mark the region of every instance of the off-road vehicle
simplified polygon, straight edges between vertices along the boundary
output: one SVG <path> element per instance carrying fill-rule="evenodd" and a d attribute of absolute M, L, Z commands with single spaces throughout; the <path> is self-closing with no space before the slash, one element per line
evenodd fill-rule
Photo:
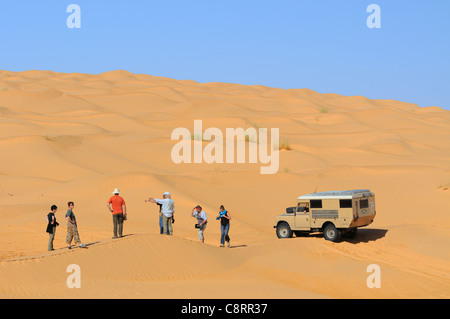
<path fill-rule="evenodd" d="M 276 217 L 276 233 L 279 238 L 291 238 L 294 233 L 297 237 L 314 232 L 323 232 L 324 238 L 331 241 L 336 242 L 340 241 L 342 236 L 346 236 L 352 238 L 356 235 L 358 227 L 366 226 L 372 223 L 376 215 L 374 194 L 367 189 L 356 189 L 358 190 L 320 192 L 304 195 L 297 198 L 297 206 L 286 208 L 286 213 Z"/>

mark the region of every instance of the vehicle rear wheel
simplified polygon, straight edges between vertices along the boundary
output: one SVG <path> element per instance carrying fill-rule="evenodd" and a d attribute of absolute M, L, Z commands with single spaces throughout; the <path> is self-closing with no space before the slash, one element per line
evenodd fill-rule
<path fill-rule="evenodd" d="M 280 238 L 291 238 L 293 234 L 293 233 L 289 225 L 285 222 L 282 222 L 278 224 L 276 229 L 277 237 Z"/>
<path fill-rule="evenodd" d="M 339 242 L 341 238 L 341 234 L 340 230 L 337 229 L 334 224 L 330 223 L 324 227 L 324 238 L 327 240 L 334 242 Z"/>

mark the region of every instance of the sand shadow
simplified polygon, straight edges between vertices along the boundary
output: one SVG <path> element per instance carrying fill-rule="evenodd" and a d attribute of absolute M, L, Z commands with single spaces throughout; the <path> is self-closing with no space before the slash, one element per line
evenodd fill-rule
<path fill-rule="evenodd" d="M 128 234 L 122 235 L 121 239 L 122 238 L 136 235 L 136 234 L 131 233 L 133 234 Z"/>
<path fill-rule="evenodd" d="M 120 237 L 116 238 L 113 238 L 105 240 L 100 240 L 93 242 L 86 243 L 85 246 L 89 246 L 101 243 L 109 242 L 119 240 L 128 237 L 136 235 L 137 234 L 131 233 L 129 234 L 125 234 Z"/>
<path fill-rule="evenodd" d="M 240 244 L 242 245 L 232 245 L 229 247 L 230 249 L 235 248 L 243 248 L 248 246 L 244 244 Z"/>
<path fill-rule="evenodd" d="M 97 242 L 90 242 L 85 244 L 86 248 L 88 248 L 90 246 L 100 243 L 100 241 L 95 241 Z"/>
<path fill-rule="evenodd" d="M 79 245 L 72 245 L 72 247 L 70 250 L 81 248 L 87 248 L 90 246 L 92 246 L 98 244 L 105 243 L 122 239 L 123 238 L 136 235 L 137 234 L 124 234 L 126 235 L 122 235 L 122 237 L 108 239 L 106 240 L 98 240 L 93 242 L 89 242 L 84 244 L 84 247 L 80 247 Z M 68 249 L 67 245 L 66 247 L 59 248 L 58 250 L 61 249 Z"/>
<path fill-rule="evenodd" d="M 116 238 L 113 237 L 110 239 L 115 240 L 119 240 L 123 238 L 136 235 L 137 234 L 130 233 L 132 234 L 125 234 L 120 237 L 116 237 Z"/>
<path fill-rule="evenodd" d="M 375 241 L 384 237 L 388 231 L 387 229 L 358 229 L 357 233 L 354 238 L 346 237 L 348 236 L 343 235 L 341 239 L 342 242 L 348 242 L 354 244 L 362 243 L 366 243 L 371 241 Z M 323 232 L 318 232 L 316 233 L 309 233 L 301 234 L 294 236 L 297 238 L 320 238 L 324 239 Z"/>
<path fill-rule="evenodd" d="M 362 243 L 366 243 L 371 241 L 375 241 L 384 237 L 388 231 L 387 229 L 358 229 L 356 236 L 353 238 L 348 238 L 344 236 L 342 237 L 342 241 L 345 241 L 354 244 Z"/>

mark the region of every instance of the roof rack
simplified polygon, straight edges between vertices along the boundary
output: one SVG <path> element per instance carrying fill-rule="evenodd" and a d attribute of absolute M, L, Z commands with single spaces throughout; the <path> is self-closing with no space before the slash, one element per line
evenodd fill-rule
<path fill-rule="evenodd" d="M 374 194 L 368 189 L 354 189 L 356 190 L 336 191 L 332 191 L 318 192 L 310 194 L 303 195 L 298 197 L 297 199 L 299 200 L 306 199 L 330 199 L 334 198 L 349 199 L 356 197 L 371 196 Z"/>

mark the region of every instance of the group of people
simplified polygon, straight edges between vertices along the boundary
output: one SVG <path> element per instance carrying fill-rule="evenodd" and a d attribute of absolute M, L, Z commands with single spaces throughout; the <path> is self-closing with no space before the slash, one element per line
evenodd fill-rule
<path fill-rule="evenodd" d="M 68 202 L 68 209 L 65 217 L 67 220 L 67 228 L 66 243 L 68 244 L 68 248 L 71 249 L 72 247 L 71 245 L 73 241 L 82 248 L 84 248 L 87 246 L 81 242 L 78 231 L 76 219 L 75 215 L 73 211 L 74 206 L 74 202 Z M 56 217 L 55 215 L 58 209 L 57 205 L 51 205 L 51 212 L 47 216 L 48 225 L 46 230 L 49 235 L 48 250 L 50 251 L 54 250 L 53 246 L 53 242 L 55 237 L 56 232 L 56 228 L 60 224 L 56 221 Z"/>
<path fill-rule="evenodd" d="M 218 217 L 216 215 L 216 220 L 220 220 L 221 224 L 221 230 L 220 247 L 224 247 L 226 241 L 229 248 L 230 246 L 230 238 L 228 234 L 230 226 L 231 215 L 228 211 L 227 212 L 222 204 L 221 204 Z M 199 238 L 203 244 L 204 240 L 204 232 L 206 228 L 208 222 L 206 213 L 205 213 L 200 205 L 198 205 L 192 209 L 192 217 L 196 218 L 198 223 L 195 225 L 198 229 Z"/>
<path fill-rule="evenodd" d="M 151 197 L 144 201 L 147 202 L 156 203 L 159 207 L 159 211 L 160 219 L 159 223 L 160 227 L 160 234 L 173 235 L 173 227 L 172 225 L 175 221 L 174 215 L 175 213 L 175 206 L 173 201 L 169 192 L 165 192 L 162 199 L 158 199 Z M 226 241 L 229 248 L 230 246 L 230 238 L 228 234 L 230 226 L 231 215 L 228 211 L 227 212 L 222 204 L 220 207 L 219 215 L 215 218 L 221 221 L 221 232 L 220 247 L 224 247 Z M 193 217 L 197 219 L 197 223 L 195 226 L 198 230 L 198 236 L 202 243 L 204 243 L 204 232 L 208 223 L 207 215 L 200 205 L 193 208 L 191 213 Z"/>
<path fill-rule="evenodd" d="M 151 197 L 144 202 L 156 203 L 159 207 L 159 218 L 160 234 L 173 235 L 173 227 L 172 225 L 175 221 L 174 215 L 175 211 L 175 206 L 173 201 L 169 192 L 165 192 L 161 199 Z M 116 187 L 112 193 L 113 195 L 106 204 L 108 209 L 112 214 L 113 220 L 113 239 L 123 237 L 123 225 L 125 220 L 127 220 L 127 211 L 125 201 L 120 195 L 120 190 Z M 85 248 L 87 246 L 81 242 L 74 212 L 74 202 L 68 202 L 68 209 L 65 216 L 67 220 L 67 229 L 66 242 L 70 250 L 72 247 L 72 241 L 81 248 Z M 225 241 L 230 248 L 230 238 L 228 234 L 230 227 L 231 214 L 221 205 L 216 220 L 220 220 L 221 226 L 221 230 L 220 247 L 225 247 Z M 53 243 L 56 232 L 56 228 L 59 224 L 56 220 L 56 213 L 59 208 L 55 205 L 51 205 L 51 211 L 47 216 L 47 227 L 46 231 L 49 235 L 48 250 L 50 251 L 54 250 Z M 208 222 L 207 215 L 200 205 L 193 208 L 191 213 L 192 217 L 197 219 L 197 223 L 195 226 L 198 230 L 199 239 L 204 243 L 204 233 Z"/>

